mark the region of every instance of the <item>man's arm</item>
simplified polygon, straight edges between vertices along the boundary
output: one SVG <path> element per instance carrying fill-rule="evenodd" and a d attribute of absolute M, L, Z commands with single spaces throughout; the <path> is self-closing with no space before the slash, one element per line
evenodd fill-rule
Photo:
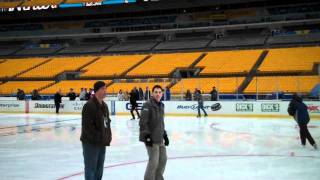
<path fill-rule="evenodd" d="M 151 134 L 151 132 L 150 132 L 148 124 L 150 116 L 150 112 L 149 105 L 146 103 L 144 103 L 141 111 L 141 117 L 139 123 L 141 136 L 145 138 L 147 136 Z"/>

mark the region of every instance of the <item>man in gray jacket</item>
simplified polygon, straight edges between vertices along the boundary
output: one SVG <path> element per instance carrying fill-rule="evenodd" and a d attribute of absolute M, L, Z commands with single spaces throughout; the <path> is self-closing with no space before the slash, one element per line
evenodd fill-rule
<path fill-rule="evenodd" d="M 163 174 L 164 172 L 167 160 L 166 148 L 169 144 L 169 140 L 167 134 L 165 130 L 164 117 L 164 105 L 161 101 L 163 94 L 163 90 L 161 86 L 155 85 L 152 89 L 152 96 L 150 100 L 145 103 L 142 108 L 141 117 L 139 124 L 140 126 L 140 133 L 139 140 L 145 143 L 148 153 L 149 159 L 144 178 L 144 180 L 164 180 Z"/>
<path fill-rule="evenodd" d="M 102 178 L 104 166 L 105 154 L 106 146 L 110 146 L 110 144 L 112 137 L 110 125 L 111 121 L 109 115 L 109 111 L 107 105 L 103 100 L 106 94 L 106 84 L 102 81 L 97 81 L 94 85 L 94 96 L 87 101 L 82 110 L 82 125 L 81 138 L 83 148 L 83 152 L 85 169 L 85 180 L 101 180 Z"/>

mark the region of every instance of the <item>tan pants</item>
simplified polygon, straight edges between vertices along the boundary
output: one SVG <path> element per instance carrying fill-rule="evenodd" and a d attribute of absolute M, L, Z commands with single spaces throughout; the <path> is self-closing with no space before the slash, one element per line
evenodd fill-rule
<path fill-rule="evenodd" d="M 153 144 L 153 146 L 151 147 L 146 146 L 149 158 L 148 164 L 146 170 L 144 178 L 144 180 L 164 180 L 163 173 L 164 173 L 167 160 L 166 147 L 163 145 L 157 144 Z"/>

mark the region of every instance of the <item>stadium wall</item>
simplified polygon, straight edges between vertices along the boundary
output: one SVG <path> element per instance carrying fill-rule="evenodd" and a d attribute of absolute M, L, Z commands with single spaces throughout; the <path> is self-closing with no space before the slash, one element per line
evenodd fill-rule
<path fill-rule="evenodd" d="M 205 101 L 204 106 L 209 116 L 238 117 L 283 117 L 288 118 L 287 109 L 289 102 L 287 101 L 221 101 L 219 102 Z M 53 101 L 27 101 L 5 100 L 0 100 L 0 113 L 55 113 L 55 106 Z M 165 112 L 167 116 L 196 116 L 197 112 L 197 101 L 164 101 L 165 107 Z M 129 115 L 131 106 L 129 102 L 125 101 L 106 101 L 107 104 L 112 115 Z M 61 105 L 60 112 L 63 114 L 80 114 L 85 101 L 63 101 Z M 311 117 L 320 119 L 320 101 L 306 101 Z M 141 110 L 143 102 L 140 100 L 138 109 Z"/>

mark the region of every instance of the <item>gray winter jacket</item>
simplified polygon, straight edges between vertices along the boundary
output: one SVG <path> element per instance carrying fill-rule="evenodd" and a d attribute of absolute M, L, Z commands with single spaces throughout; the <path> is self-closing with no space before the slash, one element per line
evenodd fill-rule
<path fill-rule="evenodd" d="M 152 97 L 150 100 L 143 104 L 142 110 L 141 113 L 141 118 L 139 123 L 140 127 L 140 131 L 139 140 L 143 142 L 147 141 L 146 140 L 146 135 L 150 135 L 152 140 L 154 144 L 162 144 L 164 135 L 166 135 L 164 120 L 164 104 L 161 102 L 156 102 Z"/>

